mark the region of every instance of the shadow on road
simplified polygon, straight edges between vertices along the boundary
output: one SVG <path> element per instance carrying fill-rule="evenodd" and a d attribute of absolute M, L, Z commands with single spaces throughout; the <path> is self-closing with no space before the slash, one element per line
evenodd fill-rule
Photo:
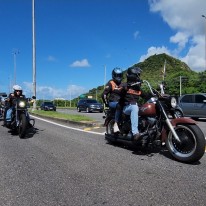
<path fill-rule="evenodd" d="M 158 154 L 162 155 L 170 160 L 177 161 L 169 152 L 165 145 L 163 146 L 151 148 L 143 148 L 140 146 L 135 145 L 129 142 L 125 142 L 120 140 L 121 141 L 117 141 L 114 143 L 108 143 L 110 142 L 106 143 L 115 147 L 119 147 L 125 149 L 126 149 L 132 152 L 132 154 L 140 156 L 144 156 L 151 157 L 158 153 Z M 198 161 L 194 163 L 183 163 L 181 164 L 197 165 L 202 164 L 200 163 L 202 162 Z"/>

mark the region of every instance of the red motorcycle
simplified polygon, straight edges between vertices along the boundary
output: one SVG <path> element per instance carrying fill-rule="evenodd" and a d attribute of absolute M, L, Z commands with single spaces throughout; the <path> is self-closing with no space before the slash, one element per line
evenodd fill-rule
<path fill-rule="evenodd" d="M 177 160 L 181 162 L 188 163 L 192 163 L 197 161 L 201 159 L 205 152 L 205 138 L 203 133 L 195 121 L 189 118 L 183 117 L 179 117 L 176 113 L 177 102 L 175 97 L 174 97 L 160 93 L 155 89 L 151 87 L 150 83 L 144 79 L 143 84 L 147 85 L 152 96 L 146 103 L 139 107 L 139 123 L 138 128 L 141 136 L 137 143 L 133 141 L 133 136 L 131 130 L 131 123 L 129 115 L 122 114 L 121 122 L 119 124 L 120 133 L 117 134 L 113 132 L 114 121 L 114 117 L 115 111 L 110 110 L 112 109 L 105 110 L 105 123 L 106 129 L 105 138 L 108 142 L 113 143 L 119 140 L 129 141 L 143 148 L 153 148 L 158 146 L 161 147 L 165 144 L 170 154 Z"/>

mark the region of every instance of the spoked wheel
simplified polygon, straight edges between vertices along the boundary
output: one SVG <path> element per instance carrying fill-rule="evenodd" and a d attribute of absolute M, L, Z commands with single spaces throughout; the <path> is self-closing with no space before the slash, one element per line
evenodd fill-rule
<path fill-rule="evenodd" d="M 107 123 L 106 130 L 105 139 L 111 144 L 115 144 L 117 142 L 115 137 L 113 136 L 114 132 L 113 131 L 114 123 L 115 123 L 114 119 L 111 119 L 108 124 Z"/>
<path fill-rule="evenodd" d="M 178 125 L 174 128 L 177 134 L 181 141 L 182 142 L 178 142 L 174 137 L 172 133 L 173 132 L 169 132 L 168 137 L 166 141 L 166 145 L 169 151 L 175 159 L 176 159 L 182 162 L 189 163 L 195 162 L 199 160 L 204 155 L 205 149 L 205 140 L 204 135 L 200 129 L 197 125 Z"/>
<path fill-rule="evenodd" d="M 115 123 L 115 120 L 113 119 L 111 119 L 106 127 L 106 133 L 109 134 L 114 134 L 113 128 Z"/>
<path fill-rule="evenodd" d="M 20 116 L 20 120 L 18 130 L 19 136 L 20 138 L 24 138 L 25 137 L 28 124 L 26 117 L 26 115 L 25 114 L 21 114 Z"/>

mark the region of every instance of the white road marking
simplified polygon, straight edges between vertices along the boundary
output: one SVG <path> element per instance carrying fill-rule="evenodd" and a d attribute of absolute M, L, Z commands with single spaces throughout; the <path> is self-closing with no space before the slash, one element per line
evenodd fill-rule
<path fill-rule="evenodd" d="M 52 124 L 62 127 L 69 129 L 70 129 L 83 132 L 95 134 L 102 135 L 106 134 L 104 133 L 106 132 L 100 133 L 91 131 L 87 131 L 82 129 L 71 127 L 64 125 L 56 123 L 52 121 L 41 118 L 35 116 L 29 115 L 32 117 L 36 119 L 38 119 Z"/>

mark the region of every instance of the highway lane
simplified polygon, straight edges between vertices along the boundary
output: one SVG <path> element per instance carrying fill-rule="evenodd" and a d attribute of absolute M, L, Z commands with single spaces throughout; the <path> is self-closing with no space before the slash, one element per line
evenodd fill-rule
<path fill-rule="evenodd" d="M 103 135 L 94 134 L 77 130 L 36 119 L 35 130 L 31 131 L 27 139 L 20 139 L 7 131 L 9 130 L 0 125 L 0 176 L 0 199 L 1 205 L 10 206 L 48 206 L 59 206 L 88 205 L 92 206 L 101 205 L 113 206 L 159 205 L 206 205 L 206 183 L 205 179 L 206 171 L 206 156 L 203 157 L 200 162 L 192 165 L 185 164 L 172 160 L 170 155 L 165 151 L 152 153 L 147 155 L 135 150 L 131 145 L 124 145 L 115 146 L 107 144 Z"/>
<path fill-rule="evenodd" d="M 78 115 L 82 115 L 90 117 L 100 123 L 103 124 L 104 120 L 103 118 L 104 114 L 105 113 L 93 112 L 89 113 L 82 111 L 83 112 L 79 112 L 75 109 L 57 109 L 58 112 L 69 114 Z"/>

